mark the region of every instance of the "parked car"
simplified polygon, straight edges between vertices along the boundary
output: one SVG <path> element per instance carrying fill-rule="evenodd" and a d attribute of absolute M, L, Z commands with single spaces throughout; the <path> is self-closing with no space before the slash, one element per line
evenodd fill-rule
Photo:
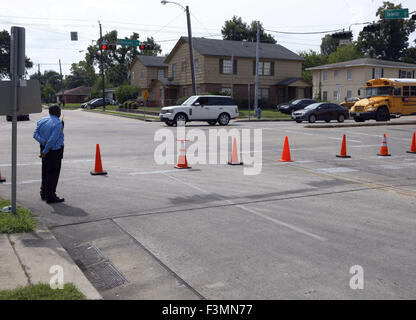
<path fill-rule="evenodd" d="M 88 104 L 89 104 L 95 101 L 96 100 L 98 99 L 96 98 L 91 100 L 87 102 L 86 102 L 81 105 L 81 108 L 86 108 Z"/>
<path fill-rule="evenodd" d="M 290 114 L 294 111 L 296 111 L 304 108 L 307 106 L 317 102 L 318 101 L 316 101 L 312 99 L 308 99 L 304 98 L 306 99 L 295 99 L 290 101 L 289 103 L 281 104 L 277 106 L 277 110 L 283 113 Z"/>
<path fill-rule="evenodd" d="M 336 120 L 339 122 L 343 122 L 344 120 L 349 118 L 349 113 L 348 109 L 339 105 L 331 103 L 314 103 L 301 110 L 296 111 L 292 113 L 292 119 L 299 123 L 303 121 L 308 121 L 312 124 L 318 120 L 323 120 L 329 122 L 332 120 Z"/>
<path fill-rule="evenodd" d="M 103 105 L 103 98 L 98 98 L 91 102 L 88 102 L 86 108 L 92 109 L 100 107 L 104 106 Z M 117 103 L 115 100 L 107 98 L 105 98 L 105 101 L 106 105 L 116 105 Z"/>
<path fill-rule="evenodd" d="M 205 121 L 214 126 L 217 122 L 221 125 L 228 125 L 230 120 L 238 117 L 238 107 L 236 102 L 230 97 L 224 96 L 205 95 L 203 96 L 192 96 L 185 101 L 182 105 L 177 106 L 163 107 L 159 115 L 160 120 L 164 122 L 169 126 L 175 125 L 180 121 L 188 122 L 195 121 Z"/>
<path fill-rule="evenodd" d="M 17 121 L 29 121 L 30 119 L 29 115 L 27 114 L 23 114 L 25 115 L 18 115 L 17 117 Z M 12 121 L 12 116 L 7 115 L 9 116 L 5 117 L 7 118 L 7 121 Z"/>
<path fill-rule="evenodd" d="M 352 98 L 346 98 L 344 102 L 340 103 L 340 105 L 349 109 L 358 101 L 361 100 L 359 97 L 354 97 Z"/>

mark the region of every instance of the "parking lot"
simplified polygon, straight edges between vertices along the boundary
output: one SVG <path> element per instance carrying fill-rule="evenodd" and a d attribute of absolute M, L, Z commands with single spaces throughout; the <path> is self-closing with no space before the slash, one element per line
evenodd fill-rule
<path fill-rule="evenodd" d="M 416 295 L 416 231 L 416 155 L 408 153 L 415 125 L 333 128 L 307 128 L 293 122 L 231 122 L 227 129 L 262 129 L 262 170 L 260 175 L 246 176 L 241 166 L 192 164 L 193 170 L 177 170 L 169 165 L 158 166 L 154 160 L 155 132 L 165 126 L 157 122 L 146 122 L 77 110 L 65 112 L 65 153 L 58 194 L 67 200 L 62 204 L 48 205 L 39 198 L 40 170 L 39 148 L 32 136 L 37 120 L 47 113 L 31 115 L 31 121 L 18 123 L 18 202 L 39 215 L 105 298 L 114 299 L 414 299 Z M 0 171 L 9 180 L 0 187 L 0 195 L 9 199 L 11 178 L 10 157 L 11 125 L 3 120 L 0 124 Z M 100 144 L 103 165 L 109 176 L 95 178 L 89 174 L 94 165 L 95 145 Z M 350 289 L 350 268 L 357 265 L 364 269 L 364 290 Z M 290 163 L 279 162 L 285 136 L 289 137 L 292 159 Z M 390 157 L 377 157 L 384 133 L 386 132 Z M 335 158 L 340 151 L 343 133 L 347 135 L 347 149 L 350 159 Z M 191 123 L 187 128 L 197 128 L 206 131 L 213 128 L 204 123 Z M 404 120 L 416 119 L 414 115 Z"/>

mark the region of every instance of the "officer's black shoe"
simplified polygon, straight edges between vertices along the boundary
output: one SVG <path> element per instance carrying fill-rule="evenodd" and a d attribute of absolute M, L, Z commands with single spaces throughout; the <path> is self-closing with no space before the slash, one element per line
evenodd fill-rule
<path fill-rule="evenodd" d="M 47 203 L 61 203 L 65 201 L 65 199 L 64 198 L 60 198 L 56 196 L 53 197 L 46 200 Z"/>
<path fill-rule="evenodd" d="M 41 200 L 44 201 L 48 200 L 47 199 L 45 195 L 41 194 L 40 197 L 41 195 Z"/>

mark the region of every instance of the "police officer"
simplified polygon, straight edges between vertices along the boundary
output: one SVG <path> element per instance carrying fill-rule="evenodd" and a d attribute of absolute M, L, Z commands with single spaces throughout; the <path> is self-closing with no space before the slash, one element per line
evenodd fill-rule
<path fill-rule="evenodd" d="M 62 111 L 58 105 L 52 105 L 49 109 L 49 117 L 45 117 L 38 121 L 36 129 L 33 136 L 35 140 L 39 142 L 40 146 L 40 158 L 42 158 L 42 180 L 40 194 L 42 200 L 46 200 L 47 203 L 59 203 L 64 201 L 64 198 L 59 198 L 56 194 L 56 190 L 60 174 L 64 148 L 64 132 L 63 134 L 64 123 L 59 120 Z"/>

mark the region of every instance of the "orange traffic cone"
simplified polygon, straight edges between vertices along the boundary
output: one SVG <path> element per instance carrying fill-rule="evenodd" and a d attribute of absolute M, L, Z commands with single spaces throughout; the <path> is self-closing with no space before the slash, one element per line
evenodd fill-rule
<path fill-rule="evenodd" d="M 107 175 L 107 172 L 105 171 L 103 171 L 101 159 L 99 143 L 98 145 L 97 143 L 96 148 L 96 154 L 95 163 L 95 167 L 94 171 L 90 171 L 91 175 Z"/>
<path fill-rule="evenodd" d="M 289 144 L 288 138 L 286 135 L 285 139 L 284 146 L 282 154 L 281 162 L 294 162 L 291 159 Z"/>
<path fill-rule="evenodd" d="M 344 134 L 342 142 L 341 150 L 340 155 L 336 155 L 336 157 L 341 158 L 351 158 L 351 157 L 347 155 L 346 148 L 346 135 Z"/>
<path fill-rule="evenodd" d="M 230 165 L 243 165 L 243 162 L 240 162 L 238 158 L 237 140 L 235 137 L 233 143 L 232 156 L 230 162 L 227 163 Z"/>
<path fill-rule="evenodd" d="M 191 167 L 189 167 L 187 162 L 186 153 L 185 141 L 189 141 L 187 140 L 178 140 L 176 141 L 181 141 L 181 146 L 179 151 L 178 162 L 175 168 L 180 169 L 191 169 Z"/>
<path fill-rule="evenodd" d="M 380 156 L 391 156 L 388 152 L 387 142 L 386 135 L 385 133 L 384 135 L 382 145 L 380 151 L 381 152 L 377 155 Z"/>
<path fill-rule="evenodd" d="M 416 132 L 414 132 L 413 135 L 411 146 L 411 147 L 410 151 L 407 151 L 407 153 L 411 153 L 416 154 Z"/>
<path fill-rule="evenodd" d="M 0 183 L 6 182 L 6 180 L 3 176 L 2 178 L 1 172 L 0 170 Z"/>

